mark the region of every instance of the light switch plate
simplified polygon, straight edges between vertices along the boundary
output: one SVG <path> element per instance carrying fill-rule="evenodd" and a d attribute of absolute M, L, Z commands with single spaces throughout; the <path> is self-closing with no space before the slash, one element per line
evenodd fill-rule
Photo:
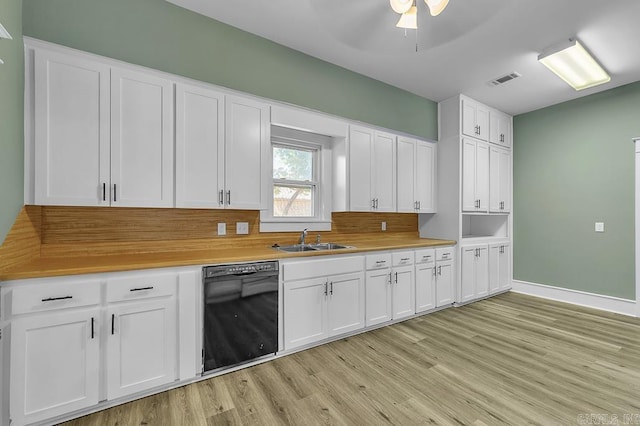
<path fill-rule="evenodd" d="M 595 232 L 605 232 L 604 226 L 604 222 L 596 222 L 595 225 Z"/>
<path fill-rule="evenodd" d="M 386 221 L 382 221 L 384 222 L 381 222 L 381 229 L 382 231 L 386 231 L 387 229 L 387 225 Z"/>
<path fill-rule="evenodd" d="M 223 236 L 226 235 L 226 223 L 218 223 L 218 234 L 219 236 Z"/>
<path fill-rule="evenodd" d="M 236 225 L 236 234 L 239 235 L 245 235 L 249 234 L 249 226 L 248 222 L 237 222 Z"/>

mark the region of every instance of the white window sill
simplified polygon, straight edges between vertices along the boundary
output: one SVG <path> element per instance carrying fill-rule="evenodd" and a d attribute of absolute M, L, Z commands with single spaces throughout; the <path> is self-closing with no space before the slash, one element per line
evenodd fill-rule
<path fill-rule="evenodd" d="M 262 220 L 260 223 L 260 232 L 298 232 L 303 231 L 306 227 L 310 232 L 325 231 L 331 231 L 331 221 L 315 221 L 311 222 L 304 219 L 292 219 L 287 221 L 275 220 Z"/>

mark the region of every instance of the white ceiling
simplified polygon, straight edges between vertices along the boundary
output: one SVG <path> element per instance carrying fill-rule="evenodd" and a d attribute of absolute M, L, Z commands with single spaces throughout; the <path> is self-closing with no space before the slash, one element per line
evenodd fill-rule
<path fill-rule="evenodd" d="M 420 20 L 418 32 L 396 28 L 398 15 L 391 10 L 388 0 L 167 0 L 175 4 L 313 56 L 435 101 L 440 101 L 461 93 L 511 114 L 515 115 L 640 80 L 640 0 L 451 0 L 446 10 L 437 17 L 431 17 L 423 1 L 417 0 Z M 576 92 L 536 60 L 542 49 L 576 36 L 611 74 L 611 82 L 594 88 Z M 486 82 L 514 71 L 523 76 L 498 87 L 490 87 Z"/>

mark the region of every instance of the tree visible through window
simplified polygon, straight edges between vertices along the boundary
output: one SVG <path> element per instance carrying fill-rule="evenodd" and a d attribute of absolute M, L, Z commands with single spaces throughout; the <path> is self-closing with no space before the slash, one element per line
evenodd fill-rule
<path fill-rule="evenodd" d="M 273 144 L 273 217 L 316 217 L 317 178 L 316 161 L 318 149 L 289 145 L 281 145 Z"/>

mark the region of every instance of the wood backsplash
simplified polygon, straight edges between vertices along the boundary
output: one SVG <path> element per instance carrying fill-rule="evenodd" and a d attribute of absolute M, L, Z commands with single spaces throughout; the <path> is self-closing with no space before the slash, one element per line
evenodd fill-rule
<path fill-rule="evenodd" d="M 266 235 L 259 233 L 259 211 L 233 210 L 163 209 L 56 207 L 48 206 L 42 208 L 42 244 L 51 244 L 93 242 L 120 242 L 210 239 L 253 238 Z M 381 221 L 387 221 L 387 233 L 404 232 L 418 232 L 418 220 L 416 214 L 343 212 L 332 214 L 332 231 L 320 233 L 324 235 L 335 234 L 368 233 L 381 232 Z M 238 236 L 235 232 L 235 222 L 249 222 L 249 235 Z M 217 226 L 218 222 L 225 222 L 227 226 L 227 236 L 217 236 Z M 268 233 L 271 238 L 276 234 Z"/>

